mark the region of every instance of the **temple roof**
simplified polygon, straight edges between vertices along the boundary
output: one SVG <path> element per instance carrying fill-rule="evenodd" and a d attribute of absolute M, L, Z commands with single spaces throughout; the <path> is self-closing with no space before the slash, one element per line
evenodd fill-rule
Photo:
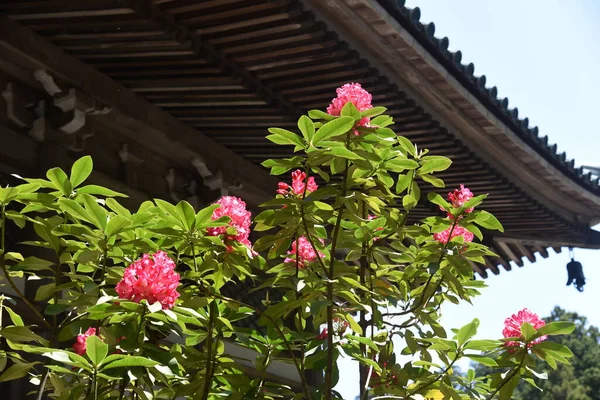
<path fill-rule="evenodd" d="M 193 170 L 191 160 L 200 154 L 212 168 L 245 185 L 246 194 L 257 202 L 273 194 L 276 181 L 255 165 L 267 158 L 290 155 L 290 151 L 265 140 L 266 129 L 274 125 L 294 130 L 298 116 L 312 108 L 324 109 L 335 95 L 335 88 L 346 82 L 359 82 L 373 94 L 373 103 L 387 107 L 395 121 L 394 130 L 435 154 L 451 157 L 453 166 L 440 175 L 449 188 L 465 183 L 476 193 L 490 193 L 484 207 L 498 217 L 507 229 L 503 235 L 487 236 L 487 244 L 501 257 L 489 259 L 485 267 L 473 266 L 482 276 L 523 263 L 524 257 L 534 262 L 537 254 L 547 258 L 550 246 L 559 252 L 562 246 L 600 248 L 600 234 L 589 227 L 600 220 L 600 189 L 597 182 L 581 171 L 533 128 L 503 99 L 498 99 L 496 88 L 485 88 L 485 76 L 475 77 L 473 64 L 462 66 L 460 52 L 448 52 L 448 38 L 436 39 L 434 25 L 419 23 L 419 9 L 408 10 L 401 1 L 375 0 L 213 0 L 200 2 L 189 0 L 87 0 L 83 2 L 51 0 L 0 3 L 0 13 L 10 20 L 0 19 L 0 78 L 26 83 L 32 90 L 40 91 L 40 85 L 31 75 L 38 68 L 46 70 L 62 84 L 82 90 L 113 111 L 93 118 L 108 130 L 117 130 L 133 145 L 130 149 L 151 158 L 151 153 L 182 170 Z M 414 211 L 417 217 L 431 215 L 432 209 L 423 204 Z M 101 154 L 106 143 L 89 148 L 89 152 Z M 107 160 L 102 168 L 111 176 L 112 164 Z"/>

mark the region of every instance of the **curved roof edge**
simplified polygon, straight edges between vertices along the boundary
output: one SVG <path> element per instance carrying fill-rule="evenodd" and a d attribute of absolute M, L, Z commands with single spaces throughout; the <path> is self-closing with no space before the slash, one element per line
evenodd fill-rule
<path fill-rule="evenodd" d="M 540 136 L 538 127 L 529 127 L 529 118 L 520 118 L 518 108 L 509 108 L 509 102 L 508 97 L 498 98 L 498 90 L 495 86 L 491 88 L 486 88 L 486 75 L 474 76 L 475 67 L 473 63 L 465 65 L 461 63 L 462 57 L 461 51 L 452 52 L 448 50 L 450 40 L 446 37 L 440 38 L 435 37 L 435 24 L 431 22 L 425 24 L 420 21 L 421 15 L 420 9 L 416 7 L 411 9 L 405 6 L 405 0 L 375 0 L 410 33 L 414 38 L 467 89 L 480 101 L 499 119 L 507 125 L 533 149 L 549 162 L 584 188 L 600 196 L 600 178 L 595 178 L 591 172 L 584 173 L 584 167 L 575 168 L 575 159 L 567 159 L 565 151 L 559 154 L 557 150 L 557 144 L 549 144 L 548 136 Z"/>

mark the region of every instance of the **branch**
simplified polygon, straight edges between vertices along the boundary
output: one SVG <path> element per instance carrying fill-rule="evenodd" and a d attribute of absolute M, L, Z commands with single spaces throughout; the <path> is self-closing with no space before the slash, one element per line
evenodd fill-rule
<path fill-rule="evenodd" d="M 270 316 L 256 307 L 228 297 L 209 291 L 200 283 L 199 287 L 203 294 L 224 301 L 236 304 L 240 306 L 249 308 L 268 319 L 273 325 L 284 342 L 286 347 L 289 351 L 297 371 L 300 377 L 303 390 L 307 400 L 311 400 L 310 392 L 306 378 L 302 372 L 300 365 L 289 342 L 285 336 L 285 335 L 275 320 Z"/>

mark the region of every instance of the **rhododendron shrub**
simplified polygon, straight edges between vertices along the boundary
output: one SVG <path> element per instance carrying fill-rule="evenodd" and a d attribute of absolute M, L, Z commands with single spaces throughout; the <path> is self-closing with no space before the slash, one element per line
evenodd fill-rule
<path fill-rule="evenodd" d="M 69 173 L 57 167 L 48 171 L 45 178 L 26 179 L 19 185 L 0 189 L 0 284 L 11 290 L 0 296 L 0 382 L 16 379 L 28 380 L 36 398 L 77 399 L 280 399 L 339 399 L 335 387 L 339 376 L 337 364 L 343 358 L 358 361 L 360 378 L 356 386 L 361 400 L 378 396 L 390 398 L 508 398 L 521 378 L 532 383 L 541 376 L 531 369 L 537 356 L 553 367 L 568 362 L 569 350 L 545 338 L 570 332 L 574 325 L 557 321 L 545 325 L 528 309 L 509 317 L 499 340 L 474 340 L 479 320 L 449 332 L 439 322 L 444 303 L 470 301 L 485 285 L 474 277 L 473 267 L 485 269 L 486 257 L 495 256 L 483 243 L 483 234 L 503 228 L 496 218 L 484 210 L 485 194 L 470 190 L 468 181 L 443 196 L 435 192 L 445 185 L 437 175 L 451 166 L 451 160 L 417 148 L 406 138 L 393 131 L 393 121 L 384 108 L 373 106 L 371 95 L 357 83 L 342 86 L 326 111 L 312 110 L 299 118 L 297 131 L 271 127 L 267 139 L 290 148 L 291 157 L 264 161 L 263 165 L 282 178 L 253 220 L 244 199 L 228 195 L 199 210 L 184 200 L 176 204 L 157 198 L 128 209 L 120 203 L 121 193 L 84 182 L 93 170 L 90 156 L 76 160 Z M 454 375 L 453 366 L 464 357 L 496 368 L 490 376 Z M 283 365 L 296 369 L 297 382 L 292 385 L 271 375 Z M 23 229 L 23 245 L 13 248 L 6 239 L 8 229 Z M 415 218 L 413 209 L 424 206 L 436 211 L 426 219 Z M 32 294 L 21 291 L 23 278 L 36 285 Z M 259 237 L 253 244 L 249 238 L 254 229 Z M 24 247 L 43 249 L 29 253 Z"/>

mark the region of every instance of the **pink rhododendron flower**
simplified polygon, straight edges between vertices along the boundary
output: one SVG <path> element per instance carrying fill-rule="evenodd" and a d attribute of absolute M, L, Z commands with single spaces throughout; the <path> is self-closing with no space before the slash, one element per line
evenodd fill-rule
<path fill-rule="evenodd" d="M 502 334 L 505 338 L 516 337 L 522 337 L 521 329 L 521 325 L 526 322 L 532 325 L 537 330 L 546 324 L 537 314 L 532 312 L 529 309 L 525 308 L 504 321 L 504 327 Z M 528 344 L 528 348 L 547 339 L 547 334 L 534 340 Z M 505 347 L 516 347 L 521 346 L 519 342 L 510 341 L 505 343 Z"/>
<path fill-rule="evenodd" d="M 289 257 L 284 260 L 285 263 L 291 263 L 296 264 L 296 258 L 297 256 L 298 262 L 298 268 L 302 269 L 306 267 L 305 263 L 315 261 L 317 258 L 317 253 L 310 243 L 306 237 L 302 236 L 296 240 L 292 242 L 291 249 L 287 254 L 290 255 L 297 255 L 293 258 Z M 323 258 L 325 254 L 318 252 L 319 256 Z M 323 244 L 323 240 L 320 240 Z"/>
<path fill-rule="evenodd" d="M 86 341 L 89 336 L 96 335 L 97 331 L 96 328 L 90 327 L 83 334 L 79 334 L 77 337 L 76 341 L 72 346 L 74 351 L 79 355 L 84 355 L 86 351 Z"/>
<path fill-rule="evenodd" d="M 150 304 L 157 302 L 161 303 L 163 309 L 171 309 L 180 294 L 177 291 L 180 278 L 179 274 L 175 272 L 175 264 L 164 251 L 158 251 L 150 258 L 149 254 L 144 254 L 142 258 L 137 260 L 126 268 L 122 280 L 116 285 L 116 290 L 121 298 L 131 300 L 138 303 L 144 299 Z"/>
<path fill-rule="evenodd" d="M 459 189 L 455 189 L 453 192 L 449 192 L 447 198 L 448 200 L 454 208 L 458 208 L 463 206 L 466 202 L 473 198 L 473 194 L 470 189 L 461 184 Z M 469 213 L 473 212 L 474 208 L 471 208 L 464 210 L 464 213 Z M 448 217 L 452 219 L 454 218 L 451 213 L 447 213 Z M 445 210 L 440 206 L 441 211 Z"/>
<path fill-rule="evenodd" d="M 234 240 L 244 244 L 249 248 L 253 247 L 249 239 L 251 223 L 251 213 L 246 208 L 246 203 L 242 200 L 234 196 L 223 196 L 216 202 L 221 206 L 213 211 L 212 220 L 216 220 L 223 216 L 228 216 L 231 220 L 229 226 L 234 227 L 238 233 L 233 236 L 225 236 L 224 241 Z M 212 236 L 226 235 L 227 226 L 220 226 L 218 227 L 212 227 L 207 229 L 208 234 Z"/>
<path fill-rule="evenodd" d="M 473 233 L 464 228 L 460 226 L 456 225 L 453 230 L 451 226 L 442 232 L 438 232 L 433 235 L 434 239 L 438 241 L 443 244 L 446 244 L 450 240 L 458 236 L 462 236 L 465 243 L 473 241 L 474 237 Z M 452 236 L 450 238 L 450 233 L 452 229 Z"/>
<path fill-rule="evenodd" d="M 360 83 L 348 83 L 336 89 L 337 97 L 333 99 L 331 103 L 327 109 L 327 113 L 334 116 L 340 116 L 341 111 L 347 102 L 352 102 L 357 109 L 362 112 L 373 107 L 371 103 L 372 101 L 372 95 L 361 87 Z M 370 117 L 365 117 L 360 120 L 357 125 L 360 126 L 369 127 Z M 359 132 L 355 129 L 354 131 L 355 135 L 359 135 Z"/>
<path fill-rule="evenodd" d="M 291 186 L 284 182 L 279 182 L 278 187 L 277 193 L 284 196 L 290 193 L 290 187 L 291 189 L 291 193 L 301 197 L 304 195 L 306 186 L 306 194 L 316 191 L 318 187 L 313 177 L 307 177 L 306 173 L 298 169 L 291 173 L 292 182 Z"/>
<path fill-rule="evenodd" d="M 461 183 L 460 189 L 456 189 L 452 192 L 448 192 L 448 200 L 452 203 L 453 207 L 458 208 L 463 206 L 467 202 L 473 198 L 473 193 Z M 473 212 L 473 208 L 470 208 L 464 211 L 468 213 Z"/>
<path fill-rule="evenodd" d="M 289 189 L 290 186 L 286 183 L 284 182 L 280 182 L 279 181 L 278 186 L 277 194 L 285 195 L 288 193 Z"/>

